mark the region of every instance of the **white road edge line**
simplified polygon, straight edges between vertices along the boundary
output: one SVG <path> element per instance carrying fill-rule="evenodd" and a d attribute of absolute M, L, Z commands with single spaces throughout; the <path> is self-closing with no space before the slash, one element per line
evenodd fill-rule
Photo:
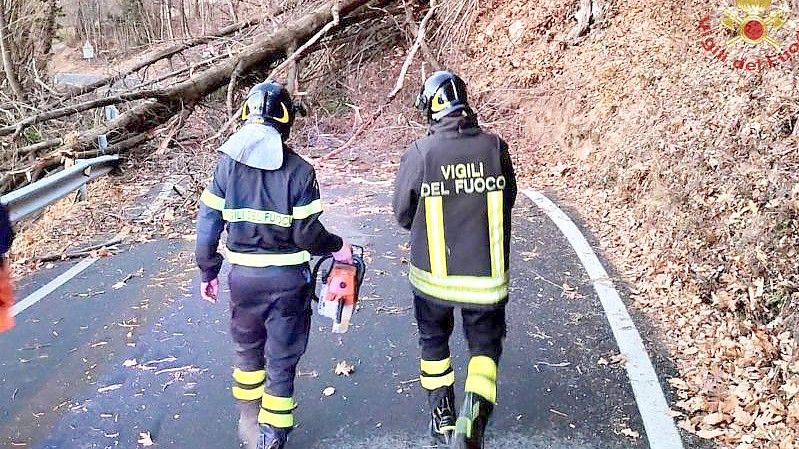
<path fill-rule="evenodd" d="M 653 365 L 639 333 L 626 308 L 602 264 L 587 240 L 572 220 L 555 204 L 543 194 L 533 190 L 527 189 L 522 192 L 535 203 L 557 226 L 572 246 L 591 280 L 602 305 L 621 353 L 626 357 L 626 369 L 651 449 L 684 449 L 683 443 L 673 418 L 668 414 L 670 408 L 660 385 Z"/>
<path fill-rule="evenodd" d="M 77 264 L 28 296 L 13 306 L 11 310 L 12 316 L 16 316 L 45 297 L 50 294 L 69 281 L 99 260 L 99 258 L 93 257 L 89 257 L 82 260 Z"/>
<path fill-rule="evenodd" d="M 11 312 L 12 316 L 16 316 L 52 293 L 99 260 L 97 257 L 89 256 L 78 263 L 54 279 L 38 289 L 22 300 L 16 303 L 12 307 Z M 163 185 L 155 200 L 141 215 L 141 217 L 151 218 L 163 204 L 171 192 L 176 181 L 170 180 Z M 120 233 L 114 239 L 119 239 L 124 237 L 124 233 Z"/>

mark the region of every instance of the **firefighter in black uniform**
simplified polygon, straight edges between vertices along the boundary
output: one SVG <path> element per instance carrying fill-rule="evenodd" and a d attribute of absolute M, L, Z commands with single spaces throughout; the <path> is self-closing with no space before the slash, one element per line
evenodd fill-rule
<path fill-rule="evenodd" d="M 516 182 L 507 144 L 497 136 L 482 131 L 468 103 L 465 83 L 453 73 L 441 71 L 435 73 L 426 80 L 417 99 L 417 105 L 426 115 L 430 123 L 429 134 L 411 145 L 403 157 L 395 185 L 393 204 L 395 216 L 401 226 L 411 231 L 411 253 L 410 280 L 415 295 L 414 302 L 421 347 L 421 385 L 427 391 L 431 413 L 430 432 L 438 443 L 451 444 L 453 448 L 482 449 L 484 431 L 496 400 L 497 364 L 502 352 L 502 341 L 506 332 L 505 307 L 508 297 L 508 260 L 511 230 L 510 218 L 516 195 Z M 454 409 L 454 376 L 448 343 L 454 326 L 454 307 L 460 307 L 470 356 L 465 384 L 465 399 L 458 418 Z"/>
<path fill-rule="evenodd" d="M 224 258 L 216 251 L 224 227 L 228 232 L 226 257 L 232 266 L 229 276 L 231 319 L 231 331 L 237 357 L 232 390 L 240 408 L 239 436 L 247 448 L 282 449 L 294 424 L 293 410 L 296 406 L 293 396 L 296 367 L 307 346 L 311 316 L 310 272 L 308 263 L 312 255 L 333 254 L 336 260 L 351 262 L 351 247 L 339 237 L 328 232 L 318 219 L 323 211 L 318 185 L 313 167 L 285 145 L 297 110 L 286 90 L 280 84 L 265 82 L 252 88 L 242 109 L 242 118 L 247 122 L 219 150 L 219 160 L 212 180 L 202 195 L 197 227 L 196 259 L 202 274 L 201 296 L 214 303 L 218 292 L 218 275 Z"/>

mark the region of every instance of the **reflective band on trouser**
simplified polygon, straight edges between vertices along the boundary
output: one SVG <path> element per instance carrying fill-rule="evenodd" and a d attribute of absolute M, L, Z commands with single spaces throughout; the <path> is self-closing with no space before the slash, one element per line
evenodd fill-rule
<path fill-rule="evenodd" d="M 232 393 L 235 399 L 249 401 L 261 399 L 263 394 L 263 386 L 265 379 L 265 370 L 246 371 L 236 368 L 233 373 L 234 386 L 232 388 Z"/>
<path fill-rule="evenodd" d="M 228 260 L 231 264 L 243 266 L 254 267 L 284 266 L 299 265 L 307 262 L 311 260 L 310 252 L 302 251 L 296 253 L 282 254 L 269 254 L 241 253 L 235 252 L 228 249 L 226 252 Z"/>
<path fill-rule="evenodd" d="M 475 276 L 450 276 L 440 277 L 411 265 L 409 272 L 410 282 L 414 287 L 423 293 L 442 300 L 481 305 L 495 304 L 507 298 L 509 277 L 507 272 L 498 278 Z"/>
<path fill-rule="evenodd" d="M 487 204 L 487 208 L 489 231 L 491 269 L 492 277 L 497 278 L 505 273 L 504 240 L 503 191 L 494 191 L 488 193 Z"/>
<path fill-rule="evenodd" d="M 420 382 L 423 388 L 427 390 L 434 390 L 443 387 L 453 386 L 455 379 L 455 375 L 451 365 L 451 358 L 447 358 L 439 361 L 433 361 L 421 360 L 421 367 Z"/>
<path fill-rule="evenodd" d="M 474 393 L 493 403 L 496 403 L 497 389 L 496 383 L 497 375 L 497 366 L 492 358 L 485 356 L 476 356 L 471 358 L 468 368 L 468 373 L 464 391 Z"/>
<path fill-rule="evenodd" d="M 442 197 L 425 197 L 425 204 L 428 247 L 431 271 L 435 276 L 447 276 L 447 257 L 443 215 L 443 201 Z"/>
<path fill-rule="evenodd" d="M 200 201 L 210 208 L 220 211 L 224 211 L 223 210 L 225 206 L 225 202 L 224 198 L 218 196 L 213 193 L 206 188 L 201 195 Z"/>
<path fill-rule="evenodd" d="M 315 214 L 323 212 L 323 209 L 321 199 L 313 201 L 306 205 L 302 206 L 298 206 L 293 208 L 293 218 L 299 220 L 307 218 Z"/>
<path fill-rule="evenodd" d="M 288 428 L 293 427 L 294 423 L 293 410 L 297 407 L 292 397 L 282 397 L 274 396 L 264 392 L 262 398 L 261 409 L 258 418 L 259 423 L 269 425 L 278 428 Z"/>
<path fill-rule="evenodd" d="M 287 228 L 291 226 L 293 220 L 292 216 L 283 214 L 277 212 L 245 208 L 239 209 L 223 209 L 223 219 L 228 222 L 246 222 L 258 224 L 274 225 Z"/>

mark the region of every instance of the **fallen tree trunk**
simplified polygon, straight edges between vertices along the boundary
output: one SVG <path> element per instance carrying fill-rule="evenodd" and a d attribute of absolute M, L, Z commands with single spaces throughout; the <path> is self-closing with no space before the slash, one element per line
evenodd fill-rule
<path fill-rule="evenodd" d="M 297 43 L 306 42 L 333 20 L 336 13 L 344 18 L 371 0 L 342 0 L 325 3 L 307 14 L 285 25 L 265 38 L 246 47 L 238 55 L 218 63 L 186 80 L 165 88 L 148 90 L 148 95 L 138 94 L 128 99 L 138 99 L 144 97 L 145 101 L 122 114 L 114 120 L 79 134 L 77 138 L 38 160 L 28 167 L 5 174 L 0 181 L 0 190 L 17 184 L 26 174 L 58 164 L 65 157 L 71 158 L 76 154 L 84 155 L 99 151 L 97 140 L 98 136 L 105 134 L 110 145 L 106 152 L 111 153 L 116 144 L 132 142 L 142 143 L 150 137 L 141 137 L 145 133 L 150 133 L 186 108 L 191 108 L 208 95 L 226 86 L 234 72 L 241 77 L 250 76 L 265 78 L 268 68 L 287 56 L 288 49 Z M 6 135 L 20 132 L 38 121 L 43 121 L 33 116 L 1 129 L 0 134 Z M 90 103 L 94 106 L 101 106 L 118 102 L 114 97 Z M 71 109 L 84 109 L 85 104 L 61 108 L 61 113 Z M 53 118 L 53 110 L 46 117 Z"/>
<path fill-rule="evenodd" d="M 169 58 L 186 50 L 241 31 L 258 24 L 263 21 L 262 17 L 236 23 L 223 28 L 214 33 L 196 38 L 156 51 L 132 67 L 123 72 L 101 79 L 87 85 L 74 88 L 68 91 L 61 101 L 70 99 L 80 96 L 116 82 L 164 59 Z"/>

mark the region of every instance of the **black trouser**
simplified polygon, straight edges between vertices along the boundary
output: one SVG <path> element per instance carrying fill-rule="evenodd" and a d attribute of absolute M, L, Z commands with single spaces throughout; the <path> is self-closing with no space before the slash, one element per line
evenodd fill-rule
<path fill-rule="evenodd" d="M 256 268 L 233 265 L 229 277 L 231 296 L 231 332 L 237 356 L 233 393 L 236 398 L 245 401 L 261 400 L 262 407 L 258 422 L 282 428 L 293 427 L 293 417 L 291 412 L 295 407 L 293 397 L 297 364 L 307 348 L 311 318 L 310 270 L 306 264 L 301 266 Z"/>
<path fill-rule="evenodd" d="M 472 309 L 461 307 L 464 331 L 467 341 L 471 358 L 467 380 L 466 390 L 477 393 L 493 402 L 496 402 L 496 366 L 502 354 L 502 343 L 506 333 L 505 306 L 501 305 L 494 309 Z M 421 382 L 424 389 L 434 391 L 442 387 L 448 387 L 454 384 L 455 377 L 451 365 L 449 340 L 454 328 L 454 306 L 443 305 L 416 295 L 414 299 L 415 313 L 420 336 L 419 341 L 421 348 Z"/>

